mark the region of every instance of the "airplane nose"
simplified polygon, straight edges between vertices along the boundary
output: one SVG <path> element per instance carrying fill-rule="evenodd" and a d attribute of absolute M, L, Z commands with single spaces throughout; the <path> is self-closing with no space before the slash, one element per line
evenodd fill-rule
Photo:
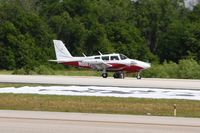
<path fill-rule="evenodd" d="M 151 64 L 149 63 L 136 60 L 130 60 L 130 66 L 133 66 L 131 65 L 136 66 L 142 67 L 140 68 L 142 69 L 147 69 L 151 67 Z"/>
<path fill-rule="evenodd" d="M 151 64 L 149 63 L 144 63 L 143 66 L 144 69 L 147 69 L 151 67 Z"/>

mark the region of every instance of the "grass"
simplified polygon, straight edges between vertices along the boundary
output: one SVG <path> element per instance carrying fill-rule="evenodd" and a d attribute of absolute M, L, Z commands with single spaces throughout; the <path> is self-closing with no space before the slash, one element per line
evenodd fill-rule
<path fill-rule="evenodd" d="M 0 70 L 0 74 L 5 75 L 10 75 L 14 72 L 12 71 L 4 70 Z"/>
<path fill-rule="evenodd" d="M 72 76 L 101 76 L 101 72 L 93 70 L 85 70 L 87 69 L 80 70 L 82 69 L 78 70 L 75 69 L 75 68 L 72 70 L 66 70 L 68 69 L 64 70 L 54 70 L 54 74 L 50 74 L 53 75 L 57 75 Z M 14 72 L 12 71 L 1 70 L 0 73 L 0 74 L 4 75 L 2 74 L 9 75 L 10 75 Z M 108 76 L 112 77 L 113 75 L 114 74 L 110 72 L 109 71 Z M 22 75 L 24 74 L 20 74 L 18 75 Z M 41 75 L 45 75 L 47 74 L 43 74 Z M 38 75 L 40 75 L 39 73 Z"/>
<path fill-rule="evenodd" d="M 22 87 L 26 85 L 23 84 L 0 84 L 0 89 L 6 87 L 14 87 L 12 86 L 17 87 Z"/>
<path fill-rule="evenodd" d="M 50 84 L 45 85 L 47 84 L 22 84 L 16 83 L 18 84 L 10 83 L 0 83 L 0 90 L 1 88 L 10 87 L 16 87 L 16 88 L 20 87 L 29 86 L 34 86 L 32 87 L 37 86 L 54 86 Z"/>
<path fill-rule="evenodd" d="M 74 70 L 76 69 L 72 70 L 66 70 L 68 69 L 64 70 L 55 70 L 53 75 L 59 75 L 74 76 L 100 76 L 101 74 L 101 72 L 89 70 Z M 14 71 L 0 70 L 0 74 L 2 75 L 6 74 L 4 75 L 11 75 L 13 72 Z"/>
<path fill-rule="evenodd" d="M 55 75 L 60 75 L 75 76 L 100 76 L 101 74 L 101 73 L 97 71 L 87 70 L 58 70 L 54 71 L 55 73 Z"/>
<path fill-rule="evenodd" d="M 94 113 L 98 113 L 121 114 L 144 115 L 149 114 L 157 116 L 173 116 L 173 105 L 176 104 L 177 106 L 177 116 L 182 117 L 196 117 L 200 118 L 200 101 L 184 100 L 177 100 L 155 99 L 150 99 L 130 98 L 126 98 L 104 97 L 98 97 L 76 96 L 65 96 L 45 95 L 13 94 L 0 94 L 0 109 L 23 110 L 47 111 L 70 112 L 77 112 Z"/>

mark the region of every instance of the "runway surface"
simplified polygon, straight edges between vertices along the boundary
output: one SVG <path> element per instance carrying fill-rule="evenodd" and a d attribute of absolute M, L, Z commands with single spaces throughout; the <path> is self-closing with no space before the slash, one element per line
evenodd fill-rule
<path fill-rule="evenodd" d="M 0 75 L 0 83 L 29 83 L 46 84 L 65 85 L 78 85 L 83 86 L 81 85 L 98 86 L 109 86 L 126 87 L 130 87 L 149 88 L 160 88 L 179 89 L 195 89 L 200 90 L 200 80 L 194 80 L 166 79 L 144 79 L 138 80 L 134 78 L 116 79 L 110 78 L 104 79 L 100 77 L 83 77 L 63 76 L 36 76 L 30 75 L 32 76 L 20 75 Z"/>
<path fill-rule="evenodd" d="M 45 132 L 52 133 L 67 133 L 65 132 L 72 133 L 112 133 L 142 133 L 146 132 L 151 133 L 199 133 L 200 129 L 200 119 L 192 118 L 186 118 L 164 117 L 141 116 L 123 115 L 112 115 L 98 114 L 76 113 L 68 113 L 48 112 L 26 111 L 18 111 L 0 110 L 0 132 L 3 133 L 47 133 Z"/>

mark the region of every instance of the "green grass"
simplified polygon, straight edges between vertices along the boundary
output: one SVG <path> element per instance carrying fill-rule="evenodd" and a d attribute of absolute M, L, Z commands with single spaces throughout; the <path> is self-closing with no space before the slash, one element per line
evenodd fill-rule
<path fill-rule="evenodd" d="M 50 84 L 22 84 L 16 83 L 18 84 L 10 83 L 0 83 L 0 90 L 1 88 L 10 87 L 14 87 L 19 88 L 17 87 L 31 86 L 54 86 Z"/>
<path fill-rule="evenodd" d="M 85 70 L 87 69 L 80 70 L 72 69 L 74 70 L 69 70 L 65 69 L 67 70 L 54 70 L 52 75 L 57 75 L 72 76 L 101 76 L 101 72 L 93 70 Z M 2 70 L 1 72 L 0 70 L 0 74 L 10 75 L 14 72 L 12 71 L 10 71 Z M 111 75 L 111 78 L 113 73 L 108 73 L 110 77 Z M 33 73 L 35 74 L 32 75 L 40 75 L 40 74 Z M 18 73 L 19 75 L 23 75 L 22 73 Z M 46 75 L 45 73 L 43 74 L 41 74 L 42 75 Z"/>
<path fill-rule="evenodd" d="M 151 115 L 160 116 L 173 116 L 173 104 L 177 104 L 177 116 L 184 117 L 200 117 L 200 101 L 184 100 L 177 100 L 155 99 L 148 99 L 130 98 L 126 98 L 104 97 L 96 97 L 76 96 L 72 96 L 38 95 L 11 94 L 0 94 L 0 109 L 23 110 L 47 111 L 72 112 L 98 113 L 121 114 L 145 115 L 149 112 Z"/>
<path fill-rule="evenodd" d="M 74 76 L 100 76 L 101 74 L 101 73 L 97 71 L 87 70 L 59 70 L 61 71 L 57 70 L 53 72 L 55 72 L 55 75 L 59 75 Z"/>
<path fill-rule="evenodd" d="M 22 84 L 0 84 L 0 90 L 1 88 L 10 87 L 14 87 L 12 86 L 17 87 L 22 87 L 26 85 Z"/>
<path fill-rule="evenodd" d="M 10 75 L 14 72 L 12 71 L 4 70 L 0 70 L 0 74 L 1 74 L 4 75 L 2 74 L 9 75 Z"/>

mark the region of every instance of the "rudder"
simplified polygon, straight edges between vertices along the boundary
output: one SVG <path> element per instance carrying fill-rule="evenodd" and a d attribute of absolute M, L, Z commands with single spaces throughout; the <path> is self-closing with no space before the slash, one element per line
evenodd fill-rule
<path fill-rule="evenodd" d="M 72 56 L 68 50 L 65 46 L 63 42 L 60 40 L 53 40 L 55 51 L 57 60 L 69 58 L 72 58 Z"/>

